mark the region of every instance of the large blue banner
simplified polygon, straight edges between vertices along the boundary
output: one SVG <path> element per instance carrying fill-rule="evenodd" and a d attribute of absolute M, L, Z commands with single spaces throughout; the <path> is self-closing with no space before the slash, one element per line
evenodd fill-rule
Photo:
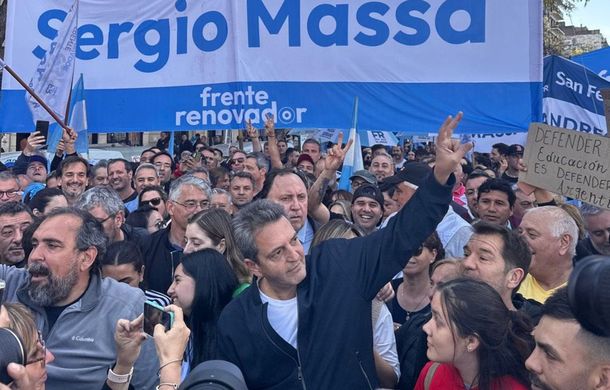
<path fill-rule="evenodd" d="M 575 130 L 602 135 L 607 133 L 601 89 L 610 88 L 610 82 L 602 78 L 589 69 L 577 63 L 558 56 L 549 56 L 544 58 L 544 78 L 543 121 L 552 126 Z"/>
<path fill-rule="evenodd" d="M 86 78 L 89 132 L 220 129 L 242 128 L 247 119 L 261 126 L 267 113 L 274 114 L 278 127 L 305 128 L 350 128 L 354 97 L 359 97 L 359 128 L 425 133 L 436 130 L 443 117 L 461 110 L 466 113 L 459 131 L 473 133 L 526 131 L 530 122 L 541 119 L 542 77 L 541 0 L 386 0 L 382 1 L 346 0 L 209 0 L 205 1 L 177 0 L 81 0 L 75 70 Z M 25 78 L 30 77 L 58 31 L 73 0 L 11 0 L 7 21 L 6 62 Z M 21 87 L 4 73 L 0 105 L 0 132 L 32 131 L 33 125 Z"/>
<path fill-rule="evenodd" d="M 610 81 L 610 47 L 606 47 L 580 55 L 572 57 L 572 60 L 575 62 L 583 65 L 607 80 Z"/>

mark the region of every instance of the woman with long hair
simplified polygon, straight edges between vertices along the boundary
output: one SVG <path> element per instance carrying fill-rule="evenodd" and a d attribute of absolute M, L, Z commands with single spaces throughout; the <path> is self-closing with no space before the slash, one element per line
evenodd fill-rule
<path fill-rule="evenodd" d="M 224 255 L 227 261 L 233 270 L 240 284 L 238 288 L 235 292 L 236 297 L 251 284 L 251 276 L 243 261 L 243 256 L 236 243 L 231 224 L 231 216 L 223 209 L 212 208 L 212 209 L 200 211 L 192 217 L 187 225 L 185 233 L 185 240 L 184 255 L 207 248 L 214 249 Z"/>
<path fill-rule="evenodd" d="M 44 390 L 47 376 L 46 365 L 54 360 L 53 354 L 46 349 L 44 341 L 35 323 L 34 318 L 30 310 L 21 304 L 15 303 L 5 303 L 0 306 L 0 327 L 7 328 L 15 332 L 23 342 L 26 353 L 26 360 L 25 369 L 31 386 L 27 389 L 38 390 Z"/>
<path fill-rule="evenodd" d="M 224 257 L 217 251 L 213 249 L 204 249 L 184 256 L 176 269 L 173 282 L 168 290 L 168 294 L 172 299 L 174 304 L 178 306 L 183 310 L 186 323 L 191 332 L 189 344 L 186 351 L 182 373 L 184 377 L 190 370 L 203 361 L 218 359 L 217 334 L 217 323 L 221 312 L 230 301 L 238 283 L 235 274 Z"/>
<path fill-rule="evenodd" d="M 454 389 L 501 390 L 510 389 L 525 390 L 529 388 L 529 376 L 524 364 L 533 347 L 531 332 L 532 326 L 522 313 L 508 310 L 498 293 L 486 283 L 466 278 L 458 278 L 437 285 L 431 301 L 432 317 L 422 328 L 427 335 L 428 346 L 427 355 L 430 360 L 422 370 L 415 387 L 416 390 Z"/>

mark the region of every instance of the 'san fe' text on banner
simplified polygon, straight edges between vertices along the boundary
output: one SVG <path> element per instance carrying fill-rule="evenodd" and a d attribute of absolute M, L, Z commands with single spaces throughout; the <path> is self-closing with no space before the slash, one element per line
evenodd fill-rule
<path fill-rule="evenodd" d="M 603 208 L 610 210 L 610 138 L 554 127 L 541 123 L 532 123 L 529 129 L 527 143 L 524 156 L 524 161 L 528 168 L 526 172 L 520 172 L 519 180 L 531 185 L 538 187 Z"/>

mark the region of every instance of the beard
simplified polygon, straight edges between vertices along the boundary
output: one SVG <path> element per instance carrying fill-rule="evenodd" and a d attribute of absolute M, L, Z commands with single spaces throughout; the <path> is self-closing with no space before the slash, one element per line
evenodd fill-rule
<path fill-rule="evenodd" d="M 47 283 L 35 283 L 30 282 L 27 289 L 28 295 L 33 302 L 42 307 L 51 306 L 66 299 L 78 281 L 78 271 L 76 265 L 69 267 L 69 273 L 63 277 L 55 276 L 46 266 L 41 263 L 36 262 L 29 265 L 28 271 L 31 275 L 38 276 L 47 276 Z"/>

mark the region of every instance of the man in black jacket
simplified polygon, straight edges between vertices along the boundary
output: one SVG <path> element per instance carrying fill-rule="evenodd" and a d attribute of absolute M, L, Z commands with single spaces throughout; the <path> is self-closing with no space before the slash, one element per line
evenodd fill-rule
<path fill-rule="evenodd" d="M 171 182 L 167 205 L 167 209 L 172 221 L 167 227 L 156 232 L 149 236 L 142 247 L 145 263 L 144 285 L 149 289 L 166 293 L 173 280 L 173 273 L 180 262 L 184 241 L 186 226 L 190 217 L 200 211 L 210 207 L 211 190 L 205 181 L 192 175 L 185 175 Z"/>
<path fill-rule="evenodd" d="M 437 157 L 434 173 L 427 178 L 414 197 L 385 228 L 366 237 L 349 240 L 329 240 L 313 248 L 307 257 L 292 225 L 284 215 L 282 208 L 269 201 L 257 201 L 241 210 L 235 218 L 233 228 L 247 265 L 258 280 L 255 284 L 226 307 L 219 320 L 219 346 L 222 358 L 235 363 L 243 373 L 249 389 L 372 389 L 378 386 L 373 355 L 371 302 L 381 288 L 400 270 L 442 219 L 451 200 L 452 171 L 472 145 L 461 145 L 450 137 L 461 118 L 461 113 L 454 119 L 449 117 L 441 127 L 437 141 Z M 329 159 L 343 158 L 347 149 L 337 145 L 329 153 Z"/>

